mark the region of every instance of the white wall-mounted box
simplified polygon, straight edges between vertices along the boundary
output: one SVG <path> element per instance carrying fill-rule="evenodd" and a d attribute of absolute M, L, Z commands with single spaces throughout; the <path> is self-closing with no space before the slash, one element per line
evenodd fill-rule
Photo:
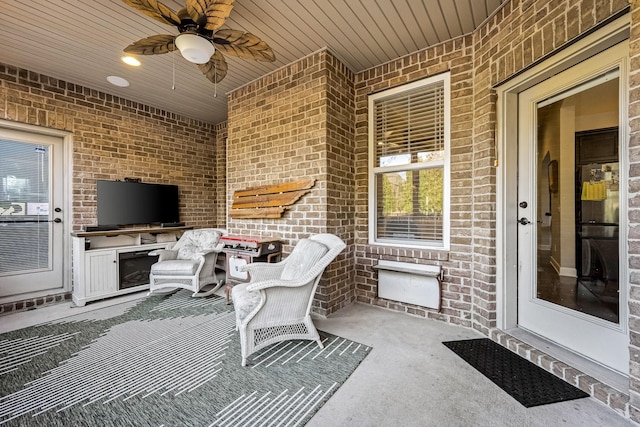
<path fill-rule="evenodd" d="M 378 270 L 378 297 L 380 298 L 412 304 L 424 307 L 440 310 L 441 306 L 441 284 L 443 276 L 442 267 L 438 265 L 424 265 L 392 261 L 380 260 L 378 264 L 372 268 Z"/>

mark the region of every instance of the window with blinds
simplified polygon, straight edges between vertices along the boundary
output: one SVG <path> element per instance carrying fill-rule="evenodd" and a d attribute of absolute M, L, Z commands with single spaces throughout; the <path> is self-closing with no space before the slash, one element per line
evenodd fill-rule
<path fill-rule="evenodd" d="M 374 94 L 369 97 L 370 185 L 370 239 L 372 243 L 448 248 L 448 213 L 449 199 L 448 180 L 449 102 L 449 73 Z"/>

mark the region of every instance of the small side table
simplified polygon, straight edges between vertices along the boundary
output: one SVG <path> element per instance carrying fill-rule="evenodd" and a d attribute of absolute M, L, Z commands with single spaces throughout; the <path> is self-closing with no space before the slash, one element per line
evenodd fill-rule
<path fill-rule="evenodd" d="M 234 284 L 227 283 L 225 287 L 225 291 L 226 303 L 228 305 L 231 303 L 230 298 L 230 294 Z"/>
<path fill-rule="evenodd" d="M 221 236 L 221 242 L 225 243 L 222 250 L 226 255 L 226 282 L 225 293 L 228 305 L 230 302 L 230 293 L 233 286 L 240 283 L 246 283 L 250 281 L 249 273 L 240 271 L 241 267 L 253 262 L 279 262 L 282 252 L 282 244 L 278 238 L 259 236 L 233 235 Z"/>

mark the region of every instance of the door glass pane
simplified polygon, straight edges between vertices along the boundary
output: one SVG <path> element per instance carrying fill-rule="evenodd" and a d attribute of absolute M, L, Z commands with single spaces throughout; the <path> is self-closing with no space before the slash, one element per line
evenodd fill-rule
<path fill-rule="evenodd" d="M 0 275 L 17 274 L 51 269 L 50 254 L 50 239 L 49 204 L 50 193 L 49 184 L 49 147 L 40 145 L 4 140 L 0 140 L 0 253 Z"/>
<path fill-rule="evenodd" d="M 539 103 L 537 112 L 538 128 L 537 151 L 537 285 L 536 292 L 538 298 L 615 323 L 619 323 L 619 223 L 618 102 L 619 79 L 609 73 L 570 90 L 552 100 Z"/>

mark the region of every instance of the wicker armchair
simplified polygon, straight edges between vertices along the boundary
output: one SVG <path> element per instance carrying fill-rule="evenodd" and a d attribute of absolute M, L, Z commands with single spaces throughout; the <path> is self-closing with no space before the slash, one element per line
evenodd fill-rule
<path fill-rule="evenodd" d="M 289 256 L 279 263 L 252 263 L 242 267 L 250 276 L 250 282 L 234 286 L 231 292 L 236 314 L 236 326 L 240 333 L 242 362 L 242 366 L 246 366 L 248 356 L 265 347 L 278 342 L 294 339 L 315 340 L 323 348 L 319 335 L 310 317 L 310 311 L 316 288 L 324 270 L 346 246 L 340 238 L 331 234 L 317 234 L 298 242 Z"/>
<path fill-rule="evenodd" d="M 227 234 L 225 229 L 206 228 L 206 229 L 186 230 L 178 241 L 170 244 L 164 249 L 152 251 L 149 255 L 159 255 L 158 261 L 151 266 L 150 277 L 150 294 L 156 290 L 170 288 L 183 288 L 194 292 L 192 296 L 196 297 L 209 296 L 224 284 L 225 274 L 225 262 L 224 253 L 221 252 L 223 244 L 219 242 L 221 236 Z M 214 288 L 200 292 L 203 287 L 211 284 L 215 284 Z"/>

